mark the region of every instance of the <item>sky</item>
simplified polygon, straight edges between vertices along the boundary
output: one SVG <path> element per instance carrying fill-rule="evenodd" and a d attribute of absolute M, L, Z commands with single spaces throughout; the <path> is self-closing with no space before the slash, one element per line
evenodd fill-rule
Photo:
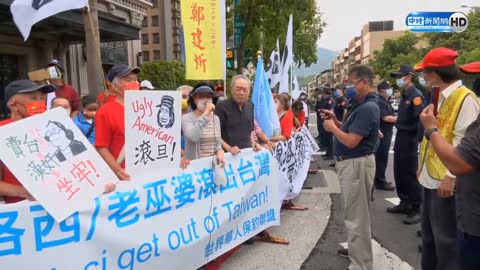
<path fill-rule="evenodd" d="M 316 0 L 318 8 L 323 14 L 323 19 L 327 24 L 321 37 L 317 44 L 321 47 L 333 50 L 338 51 L 348 46 L 349 41 L 354 37 L 360 35 L 362 27 L 370 21 L 394 20 L 394 30 L 405 30 L 405 18 L 410 12 L 419 11 L 452 11 L 468 13 L 470 9 L 466 8 L 461 8 L 462 5 L 473 6 L 480 6 L 480 0 Z"/>

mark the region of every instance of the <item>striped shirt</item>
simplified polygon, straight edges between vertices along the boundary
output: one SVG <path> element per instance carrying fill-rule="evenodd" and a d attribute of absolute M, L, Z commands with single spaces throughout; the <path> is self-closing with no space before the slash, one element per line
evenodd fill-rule
<path fill-rule="evenodd" d="M 201 158 L 211 156 L 215 154 L 216 148 L 216 143 L 218 139 L 220 134 L 219 130 L 215 128 L 213 121 L 209 121 L 207 125 L 203 130 L 201 137 L 200 135 L 199 148 L 199 153 Z"/>

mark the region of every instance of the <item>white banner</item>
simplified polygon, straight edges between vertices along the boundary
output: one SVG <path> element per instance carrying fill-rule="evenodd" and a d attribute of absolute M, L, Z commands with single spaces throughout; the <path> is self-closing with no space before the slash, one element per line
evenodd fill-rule
<path fill-rule="evenodd" d="M 280 201 L 278 191 L 278 163 L 268 151 L 255 152 L 245 149 L 239 155 L 232 157 L 227 154 L 225 171 L 228 179 L 226 185 L 216 186 L 213 181 L 211 157 L 195 161 L 184 171 L 176 168 L 162 169 L 162 177 L 145 181 L 135 179 L 128 182 L 120 182 L 116 191 L 93 200 L 84 202 L 82 209 L 58 225 L 37 203 L 21 202 L 16 204 L 0 205 L 0 260 L 2 269 L 68 270 L 159 269 L 196 269 L 242 243 L 270 226 L 279 225 L 280 217 Z"/>
<path fill-rule="evenodd" d="M 75 9 L 80 9 L 88 6 L 88 0 L 16 0 L 10 5 L 10 10 L 13 16 L 14 21 L 25 40 L 26 41 L 29 37 L 32 26 L 42 20 L 64 11 Z"/>
<path fill-rule="evenodd" d="M 105 188 L 105 184 L 117 182 L 118 178 L 113 173 L 84 135 L 76 126 L 62 108 L 57 108 L 38 115 L 0 127 L 0 159 L 38 202 L 40 202 L 57 221 L 62 221 L 83 206 L 85 201 L 89 201 L 101 194 Z"/>
<path fill-rule="evenodd" d="M 292 14 L 290 14 L 288 27 L 287 30 L 286 42 L 285 45 L 284 50 L 282 53 L 282 71 L 280 81 L 279 93 L 287 93 L 291 91 L 291 86 L 289 82 L 289 72 L 294 59 L 293 54 L 293 18 Z M 294 76 L 291 73 L 290 76 Z"/>
<path fill-rule="evenodd" d="M 310 164 L 312 154 L 320 150 L 317 144 L 306 127 L 303 127 L 300 132 L 296 132 L 287 142 L 277 142 L 274 154 L 279 164 L 280 178 L 281 179 L 280 186 L 280 192 L 284 200 L 289 200 L 297 197 L 300 193 L 307 176 Z"/>
<path fill-rule="evenodd" d="M 152 172 L 157 171 L 162 168 L 178 168 L 180 163 L 181 149 L 180 141 L 181 133 L 181 93 L 177 91 L 127 91 L 125 97 L 125 119 L 126 135 L 125 152 L 126 170 L 133 179 L 151 179 Z"/>

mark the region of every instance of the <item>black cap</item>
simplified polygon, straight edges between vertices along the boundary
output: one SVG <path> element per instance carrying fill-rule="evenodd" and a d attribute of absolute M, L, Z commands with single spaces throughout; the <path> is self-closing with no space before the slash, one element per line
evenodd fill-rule
<path fill-rule="evenodd" d="M 11 98 L 17 94 L 22 93 L 28 93 L 33 92 L 39 90 L 45 93 L 55 92 L 55 87 L 51 85 L 45 85 L 37 84 L 30 80 L 18 80 L 9 84 L 5 89 L 5 100 L 8 102 Z"/>
<path fill-rule="evenodd" d="M 344 84 L 338 84 L 340 85 L 336 85 L 335 88 L 335 89 L 346 90 L 346 85 Z"/>
<path fill-rule="evenodd" d="M 322 92 L 324 92 L 326 94 L 331 95 L 333 92 L 331 88 L 330 87 L 326 87 L 324 88 L 323 88 Z"/>
<path fill-rule="evenodd" d="M 378 88 L 377 86 L 378 91 L 383 90 L 385 90 L 393 87 L 392 86 L 388 81 L 385 80 L 381 82 L 378 86 Z"/>
<path fill-rule="evenodd" d="M 126 65 L 122 64 L 120 64 L 112 67 L 106 76 L 106 79 L 111 82 L 116 78 L 114 77 L 121 77 L 119 78 L 125 77 L 129 74 L 133 72 L 133 73 L 137 74 L 141 72 L 140 68 L 136 67 L 131 68 Z"/>
<path fill-rule="evenodd" d="M 410 74 L 414 74 L 414 70 L 411 66 L 405 65 L 401 65 L 403 66 L 400 66 L 399 70 L 394 72 L 391 72 L 391 77 L 394 78 L 399 77 L 403 77 Z"/>
<path fill-rule="evenodd" d="M 55 66 L 60 69 L 61 72 L 64 72 L 64 67 L 62 62 L 56 59 L 54 59 L 48 63 L 46 67 L 48 67 Z"/>

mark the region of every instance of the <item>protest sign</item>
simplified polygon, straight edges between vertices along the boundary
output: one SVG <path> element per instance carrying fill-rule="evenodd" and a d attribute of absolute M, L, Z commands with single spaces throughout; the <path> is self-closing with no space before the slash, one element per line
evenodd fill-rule
<path fill-rule="evenodd" d="M 278 163 L 268 151 L 254 152 L 250 149 L 246 149 L 234 157 L 227 154 L 225 171 L 228 179 L 226 185 L 216 186 L 213 180 L 211 157 L 194 161 L 185 171 L 175 168 L 162 169 L 162 177 L 144 181 L 135 179 L 131 181 L 119 183 L 116 191 L 85 203 L 82 209 L 60 224 L 56 223 L 38 204 L 26 202 L 8 205 L 0 205 L 0 258 L 2 269 L 74 270 L 115 269 L 196 269 L 219 256 L 271 226 L 279 225 L 280 213 L 280 204 L 277 179 Z"/>
<path fill-rule="evenodd" d="M 126 169 L 130 176 L 136 179 L 152 179 L 152 171 L 157 173 L 154 177 L 158 176 L 158 170 L 164 168 L 178 167 L 180 163 L 181 151 L 180 139 L 181 135 L 181 93 L 176 91 L 127 91 L 125 97 L 125 122 L 126 131 L 125 153 Z"/>
<path fill-rule="evenodd" d="M 65 112 L 64 108 L 57 108 L 35 116 L 0 127 L 0 159 L 31 194 L 57 221 L 61 221 L 68 217 L 83 206 L 85 201 L 90 201 L 103 192 L 106 184 L 118 181 L 116 177 L 86 138 Z"/>
<path fill-rule="evenodd" d="M 181 0 L 181 17 L 183 28 L 185 41 L 186 75 L 186 80 L 212 80 L 225 79 L 226 65 L 226 40 L 225 11 L 225 0 Z"/>
<path fill-rule="evenodd" d="M 288 141 L 276 143 L 274 154 L 279 164 L 279 172 L 281 181 L 280 186 L 280 193 L 284 200 L 289 200 L 298 196 L 300 192 L 308 174 L 308 170 L 310 165 L 311 155 L 320 150 L 314 139 L 306 127 L 303 127 L 300 132 L 296 132 Z"/>

